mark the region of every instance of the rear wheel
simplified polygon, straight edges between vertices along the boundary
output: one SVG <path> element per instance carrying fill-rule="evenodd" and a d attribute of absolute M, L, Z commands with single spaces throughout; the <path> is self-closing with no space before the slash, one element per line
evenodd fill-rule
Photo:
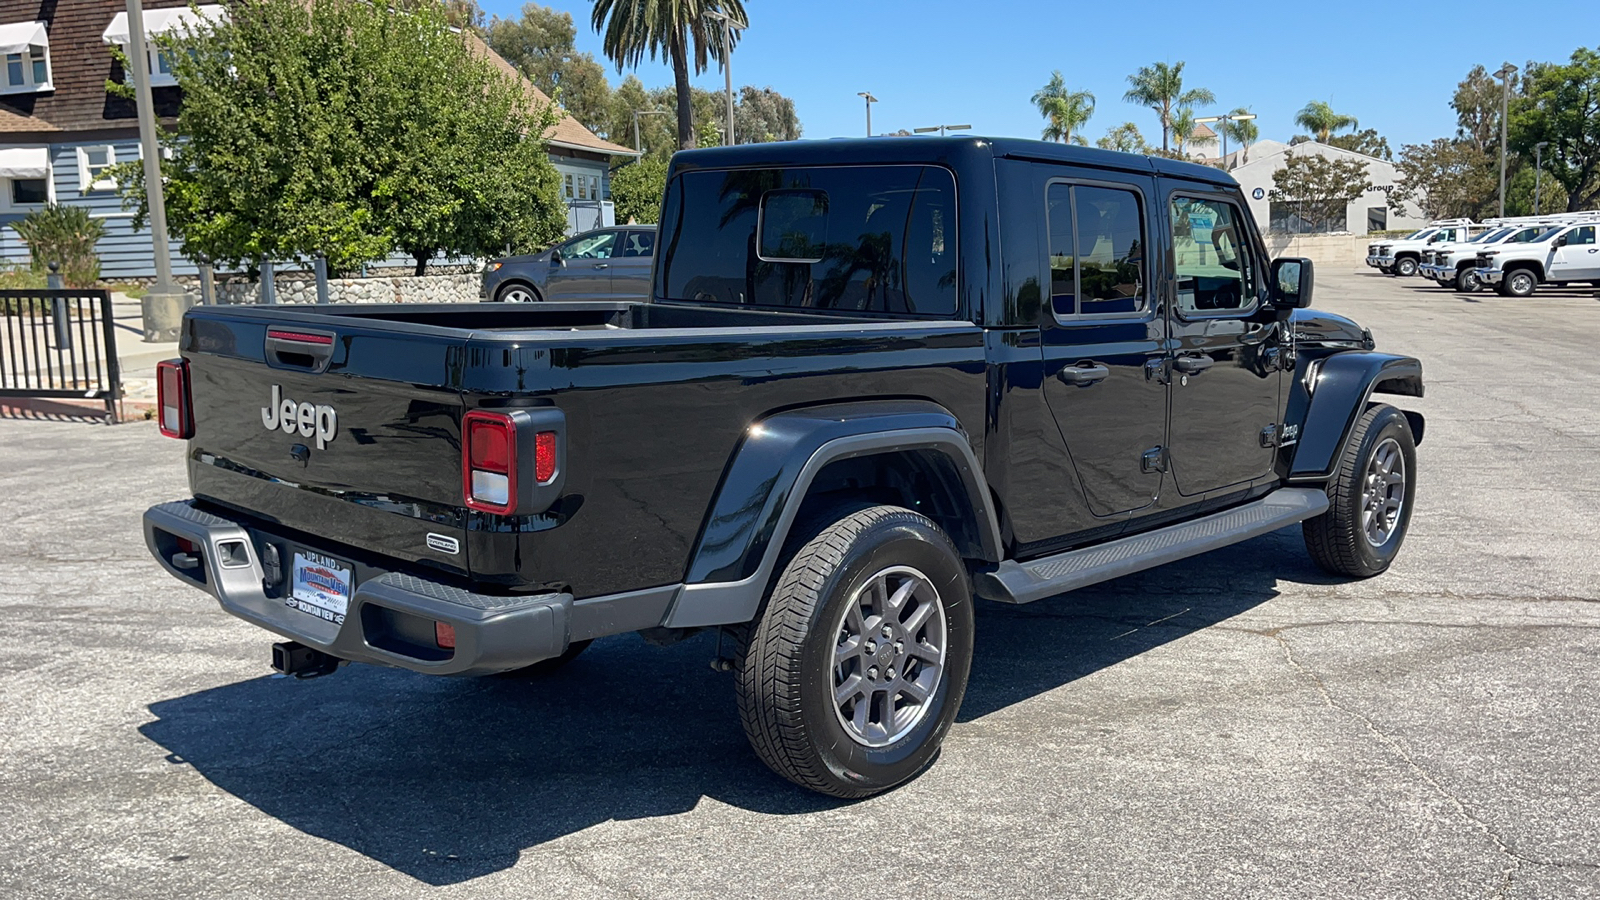
<path fill-rule="evenodd" d="M 515 302 L 519 303 L 538 302 L 541 298 L 535 289 L 528 285 L 520 282 L 511 282 L 503 286 L 497 291 L 496 300 L 500 302 Z"/>
<path fill-rule="evenodd" d="M 1538 279 L 1534 272 L 1528 269 L 1516 269 L 1505 274 L 1499 286 L 1499 292 L 1502 296 L 1524 298 L 1532 295 L 1538 284 Z"/>
<path fill-rule="evenodd" d="M 847 515 L 828 525 L 796 552 L 774 584 L 761 617 L 749 626 L 735 665 L 739 711 L 746 734 L 757 755 L 777 773 L 802 786 L 839 798 L 859 798 L 890 789 L 916 776 L 933 761 L 964 697 L 973 649 L 973 609 L 966 567 L 948 538 L 930 519 L 901 507 L 877 506 Z"/>
<path fill-rule="evenodd" d="M 1465 268 L 1457 271 L 1453 285 L 1456 291 L 1464 293 L 1474 293 L 1480 290 L 1482 283 L 1475 270 L 1471 268 Z"/>
<path fill-rule="evenodd" d="M 1337 575 L 1364 578 L 1383 573 L 1398 554 L 1409 525 L 1415 490 L 1416 457 L 1413 433 L 1403 412 L 1391 406 L 1381 404 L 1370 407 L 1357 421 L 1346 442 L 1338 471 L 1328 489 L 1330 504 L 1328 511 L 1303 523 L 1304 540 L 1312 557 L 1324 570 Z"/>
<path fill-rule="evenodd" d="M 1410 277 L 1416 275 L 1418 270 L 1418 261 L 1409 257 L 1397 260 L 1394 265 L 1394 274 L 1404 277 Z"/>

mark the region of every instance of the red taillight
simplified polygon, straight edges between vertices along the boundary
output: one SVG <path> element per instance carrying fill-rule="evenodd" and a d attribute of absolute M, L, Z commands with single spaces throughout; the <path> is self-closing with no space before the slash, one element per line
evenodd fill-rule
<path fill-rule="evenodd" d="M 332 345 L 333 337 L 328 335 L 270 329 L 267 333 L 269 338 L 286 341 L 324 345 Z"/>
<path fill-rule="evenodd" d="M 536 482 L 541 485 L 549 484 L 554 479 L 557 469 L 557 436 L 555 432 L 541 432 L 536 435 L 535 448 L 535 470 Z"/>
<path fill-rule="evenodd" d="M 435 622 L 436 643 L 439 648 L 453 650 L 456 646 L 456 634 L 453 625 L 443 622 Z"/>
<path fill-rule="evenodd" d="M 190 439 L 194 434 L 188 361 L 180 359 L 158 362 L 157 367 L 157 403 L 160 432 L 166 436 L 179 439 Z"/>
<path fill-rule="evenodd" d="M 517 453 L 515 424 L 508 415 L 480 410 L 473 410 L 464 416 L 462 422 L 463 446 L 463 493 L 468 508 L 499 514 L 511 513 L 514 509 L 517 495 Z"/>

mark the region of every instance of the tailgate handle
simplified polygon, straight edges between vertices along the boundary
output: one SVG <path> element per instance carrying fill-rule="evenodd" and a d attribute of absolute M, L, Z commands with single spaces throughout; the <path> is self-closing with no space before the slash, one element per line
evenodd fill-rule
<path fill-rule="evenodd" d="M 266 362 L 270 367 L 291 369 L 321 373 L 327 369 L 333 353 L 335 337 L 331 332 L 297 329 L 267 329 L 265 351 Z"/>

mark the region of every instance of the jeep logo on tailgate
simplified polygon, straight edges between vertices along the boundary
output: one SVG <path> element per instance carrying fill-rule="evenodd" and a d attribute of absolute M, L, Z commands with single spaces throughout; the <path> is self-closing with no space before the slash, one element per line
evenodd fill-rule
<path fill-rule="evenodd" d="M 274 384 L 271 388 L 270 403 L 261 409 L 262 422 L 267 431 L 281 429 L 286 435 L 298 432 L 303 438 L 315 436 L 317 449 L 322 449 L 337 436 L 337 414 L 332 406 L 299 402 L 283 397 L 280 385 Z"/>

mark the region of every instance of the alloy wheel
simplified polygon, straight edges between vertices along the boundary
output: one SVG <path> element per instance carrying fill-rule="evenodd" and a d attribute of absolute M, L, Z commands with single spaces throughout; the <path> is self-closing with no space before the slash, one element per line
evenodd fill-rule
<path fill-rule="evenodd" d="M 1375 448 L 1368 464 L 1363 482 L 1362 528 L 1368 542 L 1374 547 L 1382 547 L 1393 536 L 1399 524 L 1403 510 L 1406 487 L 1405 461 L 1397 439 L 1387 438 Z"/>
<path fill-rule="evenodd" d="M 879 571 L 850 599 L 839 621 L 832 665 L 835 714 L 847 734 L 859 744 L 882 748 L 902 738 L 920 723 L 931 708 L 944 673 L 947 638 L 945 607 L 937 589 L 926 575 L 914 568 L 896 565 Z"/>

